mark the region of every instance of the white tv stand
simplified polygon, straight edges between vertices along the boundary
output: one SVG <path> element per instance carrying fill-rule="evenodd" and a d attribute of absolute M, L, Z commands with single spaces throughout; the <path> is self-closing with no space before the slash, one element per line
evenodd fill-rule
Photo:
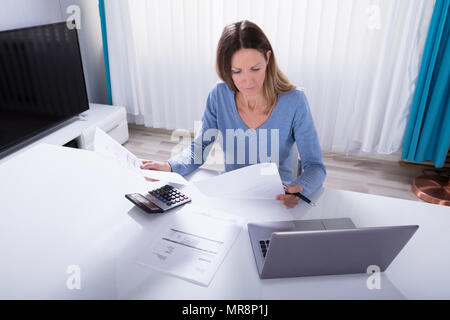
<path fill-rule="evenodd" d="M 5 161 L 21 153 L 38 144 L 44 143 L 54 145 L 64 145 L 72 141 L 77 141 L 78 148 L 92 150 L 94 139 L 95 128 L 99 127 L 120 143 L 125 143 L 129 137 L 126 111 L 125 107 L 107 105 L 95 104 L 89 104 L 90 109 L 64 123 L 61 127 L 45 136 L 0 159 L 0 163 Z"/>

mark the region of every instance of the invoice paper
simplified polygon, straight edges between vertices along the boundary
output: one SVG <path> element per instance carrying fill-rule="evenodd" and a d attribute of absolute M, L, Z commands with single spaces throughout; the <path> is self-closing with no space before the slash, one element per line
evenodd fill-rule
<path fill-rule="evenodd" d="M 177 173 L 171 172 L 165 172 L 154 170 L 144 170 L 140 168 L 142 161 L 103 131 L 97 127 L 95 132 L 94 147 L 95 152 L 117 159 L 123 166 L 140 173 L 141 174 L 146 177 L 167 182 L 183 185 L 187 184 L 187 181 L 182 176 Z"/>
<path fill-rule="evenodd" d="M 275 199 L 276 195 L 285 193 L 276 163 L 261 163 L 235 170 L 204 180 L 194 182 L 198 189 L 207 196 L 212 197 L 217 197 L 257 199 Z"/>
<path fill-rule="evenodd" d="M 139 256 L 137 262 L 151 268 L 201 285 L 208 286 L 239 234 L 244 224 L 244 219 L 214 210 L 187 205 L 178 212 L 167 226 L 156 238 Z"/>

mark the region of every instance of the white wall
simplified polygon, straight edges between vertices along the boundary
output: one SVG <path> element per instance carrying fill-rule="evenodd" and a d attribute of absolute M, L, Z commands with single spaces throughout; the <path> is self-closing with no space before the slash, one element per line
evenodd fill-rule
<path fill-rule="evenodd" d="M 79 32 L 80 45 L 89 102 L 107 104 L 107 93 L 105 75 L 104 61 L 100 22 L 98 7 L 98 1 L 92 0 L 0 0 L 0 30 L 4 30 L 65 21 L 70 14 L 67 13 L 67 7 L 73 4 L 80 6 L 81 16 L 81 28 Z"/>

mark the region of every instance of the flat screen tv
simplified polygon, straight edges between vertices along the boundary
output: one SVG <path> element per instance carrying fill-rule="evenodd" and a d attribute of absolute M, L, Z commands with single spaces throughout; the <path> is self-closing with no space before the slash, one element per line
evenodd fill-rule
<path fill-rule="evenodd" d="M 0 158 L 30 142 L 77 115 L 89 109 L 79 44 L 77 30 L 68 28 L 66 22 L 57 23 L 13 30 L 0 31 Z"/>

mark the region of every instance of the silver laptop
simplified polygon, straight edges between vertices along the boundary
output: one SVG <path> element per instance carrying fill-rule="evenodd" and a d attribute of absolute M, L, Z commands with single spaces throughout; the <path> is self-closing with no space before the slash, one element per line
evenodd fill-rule
<path fill-rule="evenodd" d="M 385 271 L 390 264 L 418 229 L 417 225 L 360 228 L 356 228 L 350 218 L 340 218 L 338 219 L 308 220 L 285 221 L 254 223 L 248 223 L 248 230 L 255 259 L 260 278 L 272 278 L 361 273 L 366 273 L 368 267 L 374 265 L 379 267 L 381 271 Z"/>

